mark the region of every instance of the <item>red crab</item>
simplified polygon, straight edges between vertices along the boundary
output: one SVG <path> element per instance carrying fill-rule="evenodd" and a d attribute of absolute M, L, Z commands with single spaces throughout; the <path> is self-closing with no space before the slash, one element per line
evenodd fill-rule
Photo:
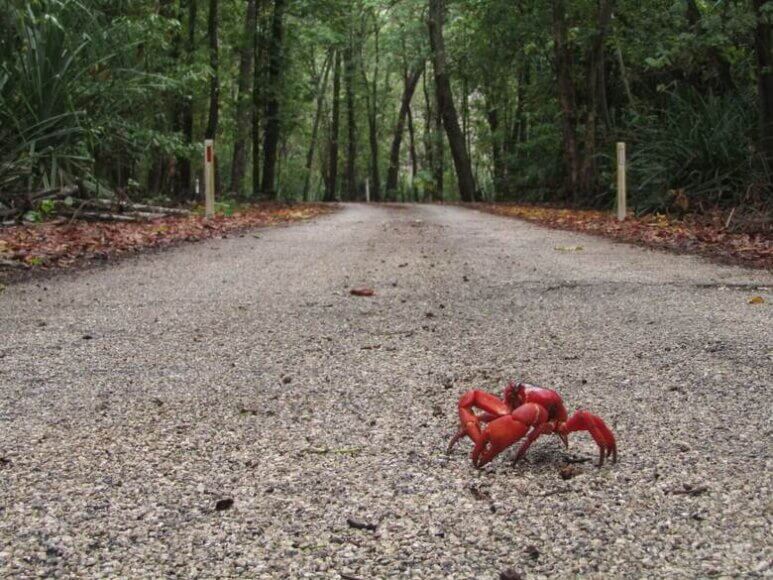
<path fill-rule="evenodd" d="M 448 448 L 449 454 L 459 439 L 469 436 L 474 443 L 472 462 L 479 469 L 492 460 L 500 453 L 528 433 L 516 454 L 514 461 L 518 461 L 540 435 L 557 434 L 568 448 L 568 434 L 577 431 L 588 431 L 598 445 L 600 453 L 598 467 L 602 466 L 606 458 L 610 456 L 613 463 L 617 461 L 617 450 L 614 435 L 601 418 L 586 411 L 579 410 L 569 417 L 561 397 L 556 391 L 521 383 L 510 382 L 505 388 L 502 399 L 492 394 L 478 390 L 467 391 L 460 399 L 458 405 L 461 426 L 450 442 Z M 484 412 L 477 416 L 473 409 L 479 409 Z"/>

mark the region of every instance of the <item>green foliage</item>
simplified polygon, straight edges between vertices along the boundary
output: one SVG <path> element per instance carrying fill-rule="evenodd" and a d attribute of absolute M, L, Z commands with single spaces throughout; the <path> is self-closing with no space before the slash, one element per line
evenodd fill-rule
<path fill-rule="evenodd" d="M 615 0 L 612 22 L 603 43 L 603 102 L 595 105 L 594 181 L 587 191 L 566 191 L 568 169 L 564 152 L 564 108 L 559 101 L 552 3 L 538 0 L 448 0 L 444 31 L 454 103 L 464 130 L 479 190 L 488 199 L 566 202 L 609 207 L 613 199 L 615 141 L 629 141 L 632 204 L 640 210 L 668 209 L 676 192 L 684 191 L 692 207 L 738 203 L 751 187 L 770 182 L 757 153 L 757 70 L 754 39 L 756 16 L 749 2 L 665 0 Z M 182 163 L 192 163 L 189 190 L 201 171 L 202 142 L 209 112 L 212 71 L 207 40 L 208 2 L 198 1 L 196 18 L 189 22 L 188 1 L 175 0 L 0 0 L 0 192 L 21 192 L 76 182 L 95 192 L 120 192 L 165 203 L 185 197 L 175 190 Z M 236 138 L 245 121 L 237 119 L 237 103 L 257 103 L 258 141 L 262 148 L 267 96 L 276 93 L 281 103 L 277 198 L 300 199 L 308 178 L 310 199 L 320 199 L 328 166 L 332 126 L 333 74 L 321 85 L 323 66 L 332 52 L 351 46 L 355 72 L 352 82 L 354 112 L 348 116 L 343 79 L 340 100 L 338 196 L 346 163 L 349 118 L 357 124 L 355 162 L 357 196 L 364 197 L 364 178 L 372 179 L 374 165 L 385 182 L 406 70 L 425 69 L 411 105 L 419 172 L 410 189 L 409 133 L 404 132 L 400 156 L 399 199 L 437 199 L 436 103 L 427 34 L 427 0 L 302 0 L 287 3 L 281 81 L 268 87 L 268 68 L 273 2 L 258 2 L 256 95 L 238 94 L 241 57 L 245 47 L 245 0 L 219 0 L 219 128 L 216 134 L 219 190 L 243 198 L 251 194 L 251 174 L 262 174 L 262 166 L 249 163 L 241 191 L 231 192 L 230 176 Z M 572 119 L 581 157 L 584 153 L 592 92 L 588 84 L 591 48 L 598 32 L 598 0 L 564 1 L 574 107 Z M 456 199 L 453 166 L 448 145 L 443 144 L 444 199 Z M 193 120 L 190 143 L 185 136 L 182 116 L 189 105 Z M 28 217 L 43 219 L 52 208 L 38 207 Z M 370 146 L 371 120 L 375 129 L 375 152 Z M 318 102 L 321 106 L 319 126 L 314 130 Z M 217 211 L 234 211 L 228 202 Z M 311 148 L 311 173 L 305 166 Z"/>
<path fill-rule="evenodd" d="M 630 167 L 633 203 L 641 210 L 660 210 L 668 207 L 676 190 L 683 190 L 693 204 L 718 205 L 731 203 L 743 192 L 754 177 L 753 148 L 756 114 L 753 100 L 734 94 L 724 96 L 704 95 L 693 89 L 685 90 L 669 94 L 665 109 L 643 116 L 633 116 L 629 129 L 629 141 L 633 144 Z"/>
<path fill-rule="evenodd" d="M 93 180 L 95 155 L 132 155 L 150 147 L 166 151 L 178 151 L 181 143 L 174 136 L 146 129 L 146 118 L 133 119 L 127 113 L 150 102 L 154 96 L 175 86 L 167 77 L 136 68 L 136 50 L 144 43 L 152 43 L 164 34 L 152 21 L 143 28 L 127 17 L 110 18 L 96 6 L 73 0 L 39 0 L 25 3 L 23 7 L 7 6 L 3 23 L 4 40 L 0 45 L 0 186 L 1 190 L 48 188 L 79 179 Z"/>

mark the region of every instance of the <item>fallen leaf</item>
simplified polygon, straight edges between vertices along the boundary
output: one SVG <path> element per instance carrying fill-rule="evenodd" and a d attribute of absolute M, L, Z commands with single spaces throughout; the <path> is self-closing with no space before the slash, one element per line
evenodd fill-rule
<path fill-rule="evenodd" d="M 491 500 L 491 496 L 488 492 L 477 487 L 472 484 L 469 489 L 474 498 L 479 501 L 486 501 Z"/>
<path fill-rule="evenodd" d="M 698 486 L 694 487 L 690 484 L 683 484 L 682 489 L 678 488 L 670 489 L 666 490 L 666 493 L 674 495 L 687 495 L 693 497 L 699 496 L 709 492 L 708 486 Z"/>
<path fill-rule="evenodd" d="M 748 303 L 754 305 L 764 304 L 765 303 L 765 299 L 761 296 L 755 296 L 750 299 L 749 299 Z"/>
<path fill-rule="evenodd" d="M 372 531 L 376 531 L 379 525 L 360 520 L 360 519 L 349 517 L 351 518 L 347 518 L 347 522 L 350 527 L 355 529 Z"/>
<path fill-rule="evenodd" d="M 525 551 L 529 557 L 535 560 L 539 558 L 540 554 L 541 554 L 539 549 L 534 545 L 530 545 L 525 548 Z"/>
<path fill-rule="evenodd" d="M 370 288 L 363 287 L 361 288 L 355 288 L 350 290 L 350 294 L 354 296 L 365 297 L 371 297 L 375 295 L 375 291 Z"/>
<path fill-rule="evenodd" d="M 225 498 L 216 502 L 215 507 L 215 511 L 225 511 L 230 509 L 234 504 L 234 500 L 231 498 Z"/>
<path fill-rule="evenodd" d="M 208 221 L 201 215 L 169 216 L 145 222 L 118 223 L 114 222 L 91 222 L 75 220 L 71 223 L 51 222 L 41 224 L 12 226 L 0 228 L 0 264 L 4 267 L 69 267 L 86 260 L 105 259 L 146 248 L 164 247 L 178 242 L 214 238 L 223 238 L 229 233 L 242 230 L 252 230 L 274 224 L 306 219 L 332 211 L 333 207 L 323 204 L 309 204 L 291 209 L 281 203 L 262 203 L 242 208 L 231 216 L 219 215 Z"/>
<path fill-rule="evenodd" d="M 567 465 L 560 469 L 559 474 L 562 480 L 568 480 L 573 478 L 582 473 L 582 470 L 571 465 Z"/>
<path fill-rule="evenodd" d="M 725 215 L 709 212 L 684 216 L 680 218 L 670 217 L 660 214 L 627 217 L 624 222 L 618 222 L 615 217 L 607 212 L 588 210 L 564 209 L 541 206 L 504 203 L 491 204 L 475 204 L 476 208 L 493 214 L 521 219 L 557 229 L 583 232 L 645 246 L 710 256 L 725 262 L 739 263 L 766 269 L 773 267 L 773 238 L 768 231 L 761 230 L 750 233 L 738 232 L 728 228 L 728 221 Z"/>
<path fill-rule="evenodd" d="M 583 246 L 577 245 L 573 245 L 575 246 L 557 246 L 554 248 L 556 251 L 567 252 L 575 252 L 582 251 L 584 250 Z"/>

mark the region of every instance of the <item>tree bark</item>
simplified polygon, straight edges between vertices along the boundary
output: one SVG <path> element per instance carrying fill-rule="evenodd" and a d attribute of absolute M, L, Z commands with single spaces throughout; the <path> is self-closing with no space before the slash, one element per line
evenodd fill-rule
<path fill-rule="evenodd" d="M 249 93 L 254 53 L 254 47 L 257 24 L 256 0 L 248 0 L 246 10 L 244 37 L 241 51 L 240 66 L 236 99 L 235 134 L 231 178 L 231 191 L 238 196 L 242 193 L 243 182 L 246 170 L 247 152 L 247 147 L 250 131 L 250 123 L 251 101 Z"/>
<path fill-rule="evenodd" d="M 504 198 L 504 189 L 505 175 L 502 150 L 502 137 L 500 129 L 499 114 L 499 108 L 495 105 L 489 105 L 486 112 L 486 116 L 491 134 L 492 146 L 492 155 L 494 186 L 494 199 L 499 200 Z"/>
<path fill-rule="evenodd" d="M 353 44 L 353 34 L 351 32 L 343 55 L 344 63 L 344 77 L 347 119 L 347 148 L 345 172 L 345 185 L 346 199 L 351 201 L 355 199 L 357 194 L 356 187 L 357 129 L 356 125 L 355 96 L 355 68 Z"/>
<path fill-rule="evenodd" d="M 328 150 L 329 154 L 328 168 L 325 190 L 324 201 L 331 202 L 336 199 L 338 166 L 339 133 L 340 131 L 340 97 L 341 75 L 341 49 L 336 49 L 335 61 L 333 79 L 333 88 L 330 139 Z"/>
<path fill-rule="evenodd" d="M 387 177 L 386 189 L 388 194 L 396 192 L 398 186 L 399 164 L 399 160 L 402 137 L 404 132 L 406 119 L 415 90 L 423 72 L 420 68 L 407 73 L 404 77 L 404 87 L 401 100 L 401 104 L 390 150 L 390 162 Z"/>
<path fill-rule="evenodd" d="M 262 1 L 259 5 L 261 14 L 259 19 L 260 25 L 255 35 L 253 48 L 254 56 L 252 95 L 252 195 L 256 198 L 260 198 L 261 188 L 261 117 L 264 107 L 264 80 L 265 76 L 264 57 L 266 46 L 266 30 L 268 26 L 268 17 L 262 12 L 265 5 Z"/>
<path fill-rule="evenodd" d="M 709 46 L 707 49 L 707 55 L 711 65 L 715 70 L 720 83 L 721 91 L 733 90 L 736 88 L 732 76 L 731 64 L 715 46 Z M 686 17 L 696 35 L 702 34 L 702 13 L 698 5 L 695 0 L 686 0 Z M 694 79 L 695 84 L 699 87 L 704 84 L 701 79 Z"/>
<path fill-rule="evenodd" d="M 434 172 L 435 166 L 434 146 L 433 132 L 431 123 L 434 118 L 434 113 L 431 102 L 430 93 L 428 86 L 426 70 L 426 63 L 423 74 L 423 91 L 425 103 L 424 130 L 425 162 L 430 171 Z M 426 189 L 430 195 L 430 201 L 433 200 L 434 187 Z"/>
<path fill-rule="evenodd" d="M 771 16 L 765 14 L 763 10 L 766 0 L 754 0 L 757 22 L 755 33 L 755 47 L 757 62 L 759 109 L 760 117 L 760 129 L 761 135 L 760 142 L 761 150 L 769 167 L 773 167 L 773 27 L 770 22 Z"/>
<path fill-rule="evenodd" d="M 284 16 L 288 0 L 274 0 L 274 7 L 272 19 L 269 53 L 268 88 L 268 94 L 265 117 L 266 121 L 264 141 L 264 161 L 262 185 L 261 189 L 264 196 L 269 199 L 276 199 L 276 177 L 278 148 L 280 137 L 280 99 L 283 56 Z"/>
<path fill-rule="evenodd" d="M 564 0 L 552 0 L 553 16 L 553 30 L 557 79 L 559 99 L 562 113 L 562 146 L 566 173 L 565 190 L 568 195 L 576 200 L 579 187 L 580 169 L 580 160 L 575 130 L 577 114 L 576 112 L 575 95 L 571 71 L 572 58 L 568 45 Z"/>
<path fill-rule="evenodd" d="M 436 96 L 438 110 L 443 122 L 454 162 L 461 199 L 466 202 L 471 202 L 475 200 L 475 186 L 468 153 L 465 143 L 465 138 L 459 125 L 456 109 L 454 104 L 446 62 L 445 46 L 443 36 L 443 27 L 445 7 L 445 0 L 429 0 L 429 12 L 428 23 L 430 42 L 434 67 Z"/>
<path fill-rule="evenodd" d="M 409 105 L 407 114 L 409 141 L 409 155 L 411 163 L 411 187 L 412 193 L 416 198 L 416 179 L 418 171 L 418 162 L 415 141 L 415 135 L 412 109 L 409 102 Z"/>
<path fill-rule="evenodd" d="M 604 45 L 611 16 L 611 8 L 609 0 L 598 0 L 598 7 L 596 29 L 589 49 L 587 87 L 588 96 L 585 120 L 585 136 L 579 186 L 584 195 L 588 195 L 596 190 L 598 183 L 597 166 L 595 157 L 596 153 L 597 123 L 598 113 L 600 106 L 600 71 L 604 61 Z"/>
<path fill-rule="evenodd" d="M 317 96 L 316 109 L 312 128 L 312 132 L 308 152 L 306 158 L 305 172 L 303 194 L 304 201 L 309 201 L 311 178 L 314 154 L 317 144 L 317 138 L 323 110 L 325 92 L 327 87 L 329 74 L 333 57 L 333 49 L 331 48 L 328 52 L 323 68 L 320 80 L 317 86 Z"/>
<path fill-rule="evenodd" d="M 377 202 L 381 200 L 381 189 L 379 161 L 378 124 L 377 120 L 378 106 L 378 84 L 380 57 L 379 42 L 379 29 L 377 25 L 374 28 L 375 63 L 372 83 L 368 80 L 364 65 L 365 59 L 360 56 L 361 70 L 366 89 L 365 93 L 368 116 L 370 151 L 371 191 L 372 199 Z"/>
<path fill-rule="evenodd" d="M 193 60 L 196 49 L 197 0 L 188 0 L 188 25 L 185 51 L 188 64 Z M 181 121 L 184 143 L 190 146 L 193 142 L 194 121 L 193 112 L 193 94 L 186 94 L 183 99 L 181 109 Z M 191 198 L 191 159 L 187 156 L 183 156 L 178 160 L 179 168 L 177 189 L 180 197 Z"/>
<path fill-rule="evenodd" d="M 209 6 L 208 29 L 209 54 L 211 71 L 210 88 L 210 101 L 208 122 L 205 135 L 207 139 L 215 139 L 217 134 L 219 119 L 219 97 L 220 93 L 219 70 L 218 9 L 218 0 L 210 0 Z"/>

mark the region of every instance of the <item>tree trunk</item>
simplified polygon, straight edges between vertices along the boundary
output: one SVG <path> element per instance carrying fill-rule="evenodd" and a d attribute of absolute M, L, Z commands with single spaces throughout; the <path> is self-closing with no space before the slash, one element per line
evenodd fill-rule
<path fill-rule="evenodd" d="M 183 99 L 181 109 L 181 121 L 184 143 L 190 146 L 193 142 L 194 121 L 193 112 L 193 94 L 186 94 Z M 186 44 L 186 61 L 190 64 L 193 60 L 196 49 L 197 0 L 188 0 L 188 26 Z M 179 168 L 177 189 L 180 198 L 191 198 L 191 160 L 187 155 L 178 159 Z"/>
<path fill-rule="evenodd" d="M 445 48 L 443 36 L 443 27 L 445 7 L 445 0 L 429 0 L 429 12 L 428 23 L 435 77 L 435 85 L 438 111 L 442 118 L 454 162 L 461 199 L 466 202 L 472 202 L 475 198 L 475 185 L 464 136 L 459 125 L 456 109 L 453 100 L 449 77 L 447 70 Z"/>
<path fill-rule="evenodd" d="M 284 15 L 288 0 L 274 0 L 269 53 L 268 94 L 265 117 L 266 121 L 264 143 L 264 162 L 262 186 L 262 194 L 269 199 L 276 199 L 276 170 L 278 149 L 280 134 L 280 99 L 283 56 Z"/>
<path fill-rule="evenodd" d="M 254 47 L 257 24 L 256 0 L 247 0 L 243 45 L 241 51 L 240 66 L 236 99 L 235 134 L 231 178 L 231 191 L 238 196 L 242 194 L 243 181 L 246 170 L 247 152 L 247 147 L 250 131 L 250 123 L 251 101 L 249 93 L 254 53 Z"/>
<path fill-rule="evenodd" d="M 425 165 L 433 172 L 435 167 L 434 152 L 434 142 L 431 121 L 435 118 L 431 104 L 430 92 L 428 88 L 427 81 L 426 66 L 425 64 L 423 78 L 423 90 L 425 102 L 424 131 Z M 426 188 L 430 195 L 430 202 L 433 198 L 434 188 Z"/>
<path fill-rule="evenodd" d="M 404 77 L 404 87 L 401 100 L 401 104 L 390 150 L 390 162 L 387 177 L 386 189 L 388 194 L 396 192 L 398 185 L 399 165 L 399 161 L 402 137 L 404 132 L 406 119 L 415 90 L 422 73 L 421 68 L 407 73 Z"/>
<path fill-rule="evenodd" d="M 503 199 L 504 195 L 504 170 L 502 148 L 502 138 L 499 119 L 499 111 L 497 105 L 491 105 L 487 107 L 486 115 L 491 134 L 492 144 L 492 156 L 494 184 L 494 199 L 497 200 Z"/>
<path fill-rule="evenodd" d="M 341 49 L 336 49 L 335 61 L 333 79 L 332 114 L 329 149 L 329 166 L 325 188 L 324 201 L 331 202 L 336 199 L 338 164 L 339 132 L 340 132 L 340 96 L 341 74 Z"/>
<path fill-rule="evenodd" d="M 562 114 L 562 122 L 563 134 L 562 143 L 566 174 L 565 190 L 567 194 L 575 199 L 578 192 L 580 172 L 580 160 L 575 129 L 577 116 L 576 111 L 575 96 L 571 70 L 572 59 L 570 50 L 567 44 L 567 30 L 565 16 L 565 9 L 563 0 L 553 0 L 553 30 L 558 90 L 559 98 Z"/>
<path fill-rule="evenodd" d="M 252 195 L 256 198 L 260 198 L 261 188 L 261 117 L 264 107 L 263 97 L 264 93 L 264 59 L 266 39 L 266 32 L 268 20 L 267 15 L 261 14 L 259 30 L 255 34 L 253 47 L 254 53 L 253 81 L 252 90 Z M 262 11 L 264 3 L 259 4 Z"/>
<path fill-rule="evenodd" d="M 351 201 L 355 200 L 357 194 L 356 187 L 357 134 L 355 108 L 355 68 L 353 44 L 353 36 L 351 32 L 343 55 L 344 63 L 344 77 L 347 119 L 347 148 L 345 174 L 346 191 L 346 199 Z"/>
<path fill-rule="evenodd" d="M 416 198 L 416 179 L 418 171 L 418 163 L 415 142 L 415 135 L 413 117 L 411 106 L 409 106 L 407 114 L 409 141 L 409 155 L 411 163 L 411 187 L 412 193 Z"/>
<path fill-rule="evenodd" d="M 754 0 L 757 19 L 757 24 L 755 32 L 755 46 L 757 61 L 758 85 L 761 140 L 760 139 L 761 150 L 769 167 L 773 167 L 773 27 L 770 22 L 771 14 L 767 14 L 762 10 L 767 0 Z"/>
<path fill-rule="evenodd" d="M 711 65 L 715 70 L 720 83 L 721 90 L 726 91 L 736 89 L 732 76 L 731 64 L 717 48 L 716 46 L 709 45 L 707 49 L 707 55 Z M 695 0 L 686 0 L 686 17 L 693 29 L 694 34 L 698 36 L 702 34 L 702 14 L 698 5 Z M 696 86 L 703 85 L 700 79 L 695 79 Z"/>
<path fill-rule="evenodd" d="M 360 57 L 361 69 L 366 89 L 366 97 L 368 114 L 371 161 L 370 167 L 371 171 L 371 194 L 374 201 L 381 201 L 381 189 L 379 163 L 378 122 L 377 123 L 378 101 L 378 84 L 380 57 L 379 42 L 379 28 L 375 25 L 374 30 L 375 58 L 375 63 L 372 83 L 369 82 L 364 67 L 364 58 Z"/>
<path fill-rule="evenodd" d="M 600 106 L 600 71 L 604 61 L 604 45 L 611 16 L 611 8 L 609 0 L 598 0 L 597 27 L 589 49 L 587 86 L 588 96 L 585 123 L 585 134 L 583 156 L 580 174 L 580 188 L 585 195 L 595 192 L 598 185 L 597 165 L 595 157 L 596 153 L 597 119 Z"/>
<path fill-rule="evenodd" d="M 331 48 L 328 52 L 323 68 L 320 80 L 317 86 L 317 97 L 316 108 L 309 147 L 306 159 L 303 195 L 304 201 L 309 201 L 312 169 L 314 154 L 317 144 L 317 138 L 323 110 L 325 92 L 327 87 L 330 68 L 333 58 L 333 49 Z"/>
<path fill-rule="evenodd" d="M 210 0 L 209 6 L 208 29 L 209 54 L 211 71 L 210 90 L 210 102 L 208 122 L 205 135 L 207 139 L 215 139 L 217 134 L 219 118 L 219 97 L 220 93 L 219 72 L 219 52 L 218 29 L 218 0 Z"/>

